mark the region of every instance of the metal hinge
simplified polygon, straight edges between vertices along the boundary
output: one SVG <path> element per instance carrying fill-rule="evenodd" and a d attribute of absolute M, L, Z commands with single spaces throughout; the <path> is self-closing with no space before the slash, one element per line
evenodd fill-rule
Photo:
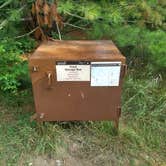
<path fill-rule="evenodd" d="M 124 76 L 128 75 L 127 74 L 128 67 L 125 63 L 124 68 Z"/>
<path fill-rule="evenodd" d="M 122 107 L 118 106 L 117 111 L 118 117 L 122 116 L 121 115 L 121 108 Z"/>
<path fill-rule="evenodd" d="M 32 68 L 32 72 L 38 72 L 39 71 L 39 67 L 37 66 L 33 66 Z"/>
<path fill-rule="evenodd" d="M 127 75 L 127 71 L 128 67 L 126 64 L 122 64 L 122 77 L 125 77 Z"/>

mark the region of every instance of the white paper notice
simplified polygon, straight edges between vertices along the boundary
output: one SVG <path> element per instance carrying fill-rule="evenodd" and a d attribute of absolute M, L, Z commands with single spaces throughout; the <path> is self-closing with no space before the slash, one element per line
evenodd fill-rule
<path fill-rule="evenodd" d="M 56 65 L 56 69 L 57 81 L 90 81 L 90 62 L 82 62 L 78 61 L 80 62 L 58 62 Z"/>
<path fill-rule="evenodd" d="M 121 62 L 92 62 L 91 65 L 91 86 L 119 86 L 120 75 L 121 69 Z"/>

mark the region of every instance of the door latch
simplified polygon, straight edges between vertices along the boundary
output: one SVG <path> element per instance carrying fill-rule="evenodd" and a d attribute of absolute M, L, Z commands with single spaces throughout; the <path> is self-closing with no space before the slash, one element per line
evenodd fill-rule
<path fill-rule="evenodd" d="M 48 88 L 51 88 L 52 83 L 53 79 L 53 77 L 52 79 L 53 75 L 52 72 L 49 71 L 46 73 L 47 77 L 48 82 L 47 80 Z"/>

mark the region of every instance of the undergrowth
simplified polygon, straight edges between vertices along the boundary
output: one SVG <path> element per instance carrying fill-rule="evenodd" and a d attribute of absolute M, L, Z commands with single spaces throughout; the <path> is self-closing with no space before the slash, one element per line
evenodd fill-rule
<path fill-rule="evenodd" d="M 9 93 L 17 94 L 18 92 L 18 88 L 19 90 L 26 89 L 30 84 L 30 82 L 27 76 L 28 74 L 28 65 L 27 63 L 28 53 L 30 53 L 35 46 L 35 41 L 32 39 L 28 37 L 23 39 L 15 40 L 8 38 L 6 38 L 0 41 L 0 93 L 4 92 L 5 93 Z"/>
<path fill-rule="evenodd" d="M 15 100 L 16 102 L 10 102 L 8 97 L 8 101 L 1 103 L 0 120 L 1 118 L 0 131 L 0 143 L 0 163 L 8 163 L 8 165 L 17 165 L 24 159 L 24 164 L 26 165 L 32 161 L 33 156 L 46 155 L 52 158 L 58 158 L 63 159 L 65 155 L 69 154 L 78 158 L 79 159 L 85 159 L 95 165 L 108 165 L 114 163 L 113 165 L 161 165 L 165 163 L 166 151 L 165 152 L 166 140 L 165 120 L 166 102 L 166 90 L 162 83 L 164 80 L 152 76 L 142 77 L 138 76 L 136 77 L 134 73 L 130 71 L 125 81 L 123 95 L 123 110 L 122 117 L 120 121 L 120 127 L 118 136 L 114 132 L 112 123 L 107 121 L 99 122 L 57 122 L 38 124 L 35 122 L 30 122 L 30 117 L 33 113 L 32 95 L 24 94 L 26 101 L 24 104 L 18 104 L 19 99 Z M 6 105 L 5 102 L 10 103 L 10 107 Z"/>

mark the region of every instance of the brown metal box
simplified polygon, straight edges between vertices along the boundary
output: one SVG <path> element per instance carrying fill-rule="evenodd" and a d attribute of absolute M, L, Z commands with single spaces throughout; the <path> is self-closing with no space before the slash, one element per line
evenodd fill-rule
<path fill-rule="evenodd" d="M 42 43 L 29 59 L 29 66 L 33 89 L 36 111 L 36 119 L 42 121 L 62 121 L 85 120 L 113 120 L 118 127 L 118 122 L 121 110 L 121 93 L 122 81 L 125 74 L 126 67 L 125 62 L 125 58 L 118 50 L 112 41 L 107 41 L 59 41 Z"/>

